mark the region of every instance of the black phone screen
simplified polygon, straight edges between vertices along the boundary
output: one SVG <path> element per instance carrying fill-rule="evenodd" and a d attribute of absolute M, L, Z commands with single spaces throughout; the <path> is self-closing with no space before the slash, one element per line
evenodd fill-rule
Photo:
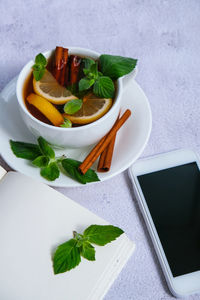
<path fill-rule="evenodd" d="M 137 177 L 154 223 L 171 270 L 174 277 L 200 270 L 200 172 L 196 162 L 186 164 L 158 171 L 139 176 Z"/>

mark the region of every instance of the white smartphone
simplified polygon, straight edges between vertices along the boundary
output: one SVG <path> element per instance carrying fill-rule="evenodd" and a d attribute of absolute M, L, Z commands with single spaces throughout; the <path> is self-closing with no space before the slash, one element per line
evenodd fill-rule
<path fill-rule="evenodd" d="M 177 297 L 181 297 L 200 292 L 200 162 L 198 157 L 193 151 L 187 150 L 179 150 L 136 161 L 129 170 L 130 177 L 133 183 L 134 191 L 153 242 L 157 254 L 168 284 L 170 291 Z"/>

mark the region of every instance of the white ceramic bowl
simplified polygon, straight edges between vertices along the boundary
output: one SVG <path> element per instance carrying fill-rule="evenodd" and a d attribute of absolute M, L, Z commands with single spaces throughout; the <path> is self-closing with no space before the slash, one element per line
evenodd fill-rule
<path fill-rule="evenodd" d="M 16 93 L 19 105 L 21 115 L 26 125 L 31 132 L 37 137 L 42 136 L 49 142 L 54 145 L 66 147 L 75 148 L 87 146 L 95 143 L 100 140 L 103 136 L 107 134 L 112 127 L 118 117 L 123 86 L 122 83 L 122 78 L 118 78 L 116 86 L 116 94 L 114 103 L 109 111 L 102 117 L 96 121 L 92 123 L 83 126 L 71 128 L 65 128 L 52 126 L 42 122 L 34 117 L 27 109 L 23 97 L 23 89 L 25 80 L 32 70 L 34 62 L 33 60 L 28 62 L 21 71 L 17 80 Z M 69 48 L 69 53 L 82 56 L 90 57 L 96 59 L 101 55 L 96 52 L 86 49 L 74 47 Z M 46 58 L 49 58 L 53 50 L 43 53 Z"/>

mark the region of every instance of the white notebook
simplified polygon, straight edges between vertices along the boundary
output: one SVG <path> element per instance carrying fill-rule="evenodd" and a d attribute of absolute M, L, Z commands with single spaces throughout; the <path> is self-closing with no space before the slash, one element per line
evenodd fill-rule
<path fill-rule="evenodd" d="M 7 172 L 0 167 L 0 277 L 0 299 L 5 300 L 98 300 L 102 299 L 134 250 L 134 245 L 125 234 L 121 235 L 118 239 L 102 247 L 95 245 L 96 253 L 96 261 L 92 262 L 82 258 L 80 264 L 74 269 L 62 274 L 54 275 L 52 265 L 51 255 L 57 246 L 71 238 L 73 229 L 82 234 L 83 230 L 92 224 L 108 224 L 108 223 L 70 199 L 44 184 L 36 181 L 26 176 L 16 172 Z"/>

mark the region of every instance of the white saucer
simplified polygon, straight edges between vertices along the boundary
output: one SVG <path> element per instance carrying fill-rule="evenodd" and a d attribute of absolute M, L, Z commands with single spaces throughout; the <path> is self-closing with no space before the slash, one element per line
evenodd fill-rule
<path fill-rule="evenodd" d="M 141 88 L 134 80 L 129 80 L 123 93 L 121 104 L 122 103 L 121 111 L 124 112 L 124 110 L 128 108 L 132 111 L 132 115 L 125 124 L 119 131 L 117 135 L 111 169 L 108 173 L 97 173 L 102 182 L 118 174 L 128 168 L 142 153 L 148 141 L 150 135 L 152 124 L 152 118 L 150 106 L 147 98 Z M 10 139 L 18 141 L 32 142 L 35 143 L 36 141 L 35 137 L 31 134 L 22 120 L 18 109 L 15 91 L 17 78 L 14 78 L 3 90 L 0 95 L 0 153 L 3 158 L 10 167 L 26 175 L 30 176 L 55 187 L 69 187 L 84 186 L 65 175 L 61 174 L 59 178 L 53 182 L 50 182 L 41 177 L 39 168 L 33 167 L 29 161 L 18 158 L 13 154 L 10 148 L 9 141 Z M 64 149 L 56 151 L 57 156 L 64 154 L 68 157 L 82 161 L 89 152 L 92 147 L 84 147 L 86 148 L 72 149 Z M 96 166 L 94 163 L 93 167 L 95 170 Z"/>

